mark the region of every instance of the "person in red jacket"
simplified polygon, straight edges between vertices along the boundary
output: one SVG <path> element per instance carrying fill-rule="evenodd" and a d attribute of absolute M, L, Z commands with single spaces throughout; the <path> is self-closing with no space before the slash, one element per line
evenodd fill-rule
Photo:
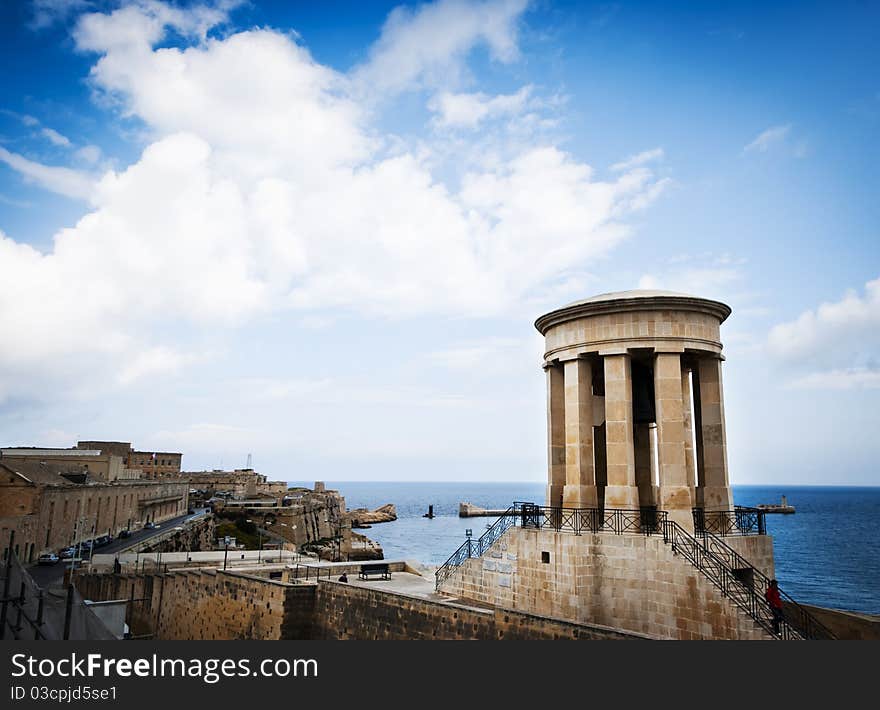
<path fill-rule="evenodd" d="M 771 608 L 773 615 L 772 621 L 773 625 L 774 633 L 779 634 L 780 630 L 780 624 L 783 619 L 783 606 L 778 586 L 777 580 L 773 579 L 770 582 L 765 593 L 765 598 Z"/>

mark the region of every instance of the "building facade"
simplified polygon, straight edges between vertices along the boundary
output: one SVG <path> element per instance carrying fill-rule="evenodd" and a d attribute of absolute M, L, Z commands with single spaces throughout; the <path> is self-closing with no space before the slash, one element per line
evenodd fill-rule
<path fill-rule="evenodd" d="M 174 476 L 180 473 L 182 465 L 182 453 L 176 452 L 146 451 L 139 451 L 134 449 L 129 442 L 105 441 L 80 441 L 76 444 L 78 449 L 98 450 L 105 454 L 122 457 L 126 469 L 138 470 L 142 472 L 141 478 L 152 479 Z"/>
<path fill-rule="evenodd" d="M 0 547 L 8 554 L 10 531 L 15 530 L 14 550 L 23 562 L 33 562 L 40 553 L 58 550 L 69 545 L 104 534 L 116 535 L 120 530 L 141 528 L 147 521 L 160 522 L 186 513 L 188 504 L 188 486 L 185 482 L 140 480 L 110 482 L 92 479 L 86 470 L 73 468 L 69 463 L 57 464 L 36 461 L 12 462 L 2 459 L 0 463 Z"/>

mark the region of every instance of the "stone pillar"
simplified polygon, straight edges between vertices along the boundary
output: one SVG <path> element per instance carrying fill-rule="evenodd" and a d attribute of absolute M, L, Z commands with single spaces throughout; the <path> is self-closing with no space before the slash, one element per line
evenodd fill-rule
<path fill-rule="evenodd" d="M 634 426 L 633 442 L 634 446 L 634 461 L 635 481 L 638 492 L 638 502 L 640 507 L 648 507 L 656 505 L 656 497 L 654 488 L 653 467 L 653 457 L 651 443 L 651 425 L 647 423 L 639 423 Z"/>
<path fill-rule="evenodd" d="M 655 394 L 657 425 L 659 469 L 659 495 L 658 508 L 668 511 L 670 520 L 677 522 L 688 531 L 693 531 L 693 488 L 688 484 L 685 457 L 681 363 L 680 353 L 657 353 L 655 357 Z"/>
<path fill-rule="evenodd" d="M 691 390 L 690 369 L 683 367 L 681 377 L 682 389 L 683 419 L 685 454 L 686 478 L 689 486 L 694 489 L 696 481 L 694 447 L 693 417 L 691 403 Z"/>
<path fill-rule="evenodd" d="M 721 360 L 717 358 L 702 358 L 698 361 L 699 375 L 700 422 L 703 480 L 702 503 L 707 510 L 731 509 L 733 501 L 729 485 L 721 367 Z"/>
<path fill-rule="evenodd" d="M 598 505 L 593 456 L 592 391 L 592 370 L 590 362 L 584 358 L 564 362 L 564 413 L 565 419 L 566 477 L 563 492 L 563 506 L 575 508 L 592 508 Z"/>
<path fill-rule="evenodd" d="M 605 507 L 605 492 L 608 480 L 607 471 L 606 448 L 606 428 L 604 418 L 604 397 L 596 397 L 594 388 L 593 403 L 593 421 L 601 420 L 603 424 L 593 427 L 594 457 L 594 466 L 597 496 L 597 505 L 600 509 Z M 602 401 L 602 415 L 597 416 L 596 401 Z"/>
<path fill-rule="evenodd" d="M 565 398 L 563 368 L 558 365 L 547 365 L 546 369 L 547 385 L 548 445 L 548 472 L 547 505 L 551 507 L 558 507 L 562 505 L 563 493 L 566 477 Z"/>
<path fill-rule="evenodd" d="M 604 503 L 606 508 L 634 509 L 639 507 L 639 493 L 636 487 L 633 432 L 632 383 L 630 356 L 626 354 L 604 356 L 605 396 L 605 425 L 607 480 Z"/>

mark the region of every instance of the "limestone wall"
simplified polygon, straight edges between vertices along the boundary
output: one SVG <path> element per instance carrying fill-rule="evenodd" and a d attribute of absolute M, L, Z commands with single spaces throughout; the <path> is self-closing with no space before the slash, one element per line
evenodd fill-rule
<path fill-rule="evenodd" d="M 839 640 L 880 640 L 880 616 L 870 615 L 803 604 L 802 607 L 835 635 Z"/>
<path fill-rule="evenodd" d="M 189 570 L 180 572 L 133 574 L 85 574 L 75 577 L 76 586 L 84 598 L 93 600 L 132 599 L 128 619 L 134 635 L 153 634 L 155 638 L 173 640 L 248 639 L 262 640 L 308 638 L 314 604 L 314 585 L 292 585 L 260 577 L 219 570 Z"/>
<path fill-rule="evenodd" d="M 644 636 L 595 625 L 586 625 L 503 609 L 488 610 L 448 604 L 372 588 L 359 587 L 334 580 L 294 584 L 222 570 L 195 570 L 165 573 L 125 574 L 82 574 L 74 578 L 82 597 L 93 600 L 132 599 L 127 617 L 133 634 L 171 640 L 244 639 L 384 639 L 388 640 L 475 639 L 539 640 L 640 639 Z"/>
<path fill-rule="evenodd" d="M 731 536 L 723 538 L 723 542 L 751 563 L 751 565 L 771 579 L 775 578 L 775 566 L 772 537 L 768 535 L 748 535 L 746 536 Z"/>
<path fill-rule="evenodd" d="M 338 640 L 546 640 L 637 639 L 642 637 L 617 630 L 568 622 L 505 609 L 486 610 L 458 605 L 441 604 L 426 599 L 369 588 L 359 587 L 333 581 L 322 580 L 318 583 L 313 620 L 312 638 Z"/>
<path fill-rule="evenodd" d="M 511 528 L 484 557 L 468 560 L 441 588 L 444 593 L 530 613 L 624 629 L 668 639 L 749 639 L 770 638 L 751 619 L 720 594 L 705 577 L 656 536 L 598 534 L 576 535 L 518 528 Z"/>
<path fill-rule="evenodd" d="M 622 347 L 656 347 L 671 352 L 682 352 L 686 349 L 721 352 L 719 317 L 708 313 L 690 312 L 670 308 L 666 310 L 651 310 L 601 314 L 584 316 L 550 327 L 545 334 L 546 340 L 545 359 L 559 358 L 566 359 L 580 352 L 597 352 Z"/>

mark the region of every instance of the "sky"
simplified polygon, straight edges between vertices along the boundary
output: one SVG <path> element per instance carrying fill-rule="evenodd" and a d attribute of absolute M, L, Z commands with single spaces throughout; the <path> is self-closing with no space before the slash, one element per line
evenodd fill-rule
<path fill-rule="evenodd" d="M 183 451 L 186 470 L 253 466 L 278 480 L 464 480 L 541 481 L 546 479 L 545 381 L 535 317 L 566 303 L 608 291 L 657 287 L 722 300 L 734 310 L 722 330 L 730 478 L 733 484 L 880 485 L 880 264 L 878 6 L 874 3 L 555 2 L 551 0 L 438 0 L 428 3 L 108 0 L 7 0 L 0 13 L 0 444 L 71 447 L 79 439 L 124 440 L 141 449 Z"/>

